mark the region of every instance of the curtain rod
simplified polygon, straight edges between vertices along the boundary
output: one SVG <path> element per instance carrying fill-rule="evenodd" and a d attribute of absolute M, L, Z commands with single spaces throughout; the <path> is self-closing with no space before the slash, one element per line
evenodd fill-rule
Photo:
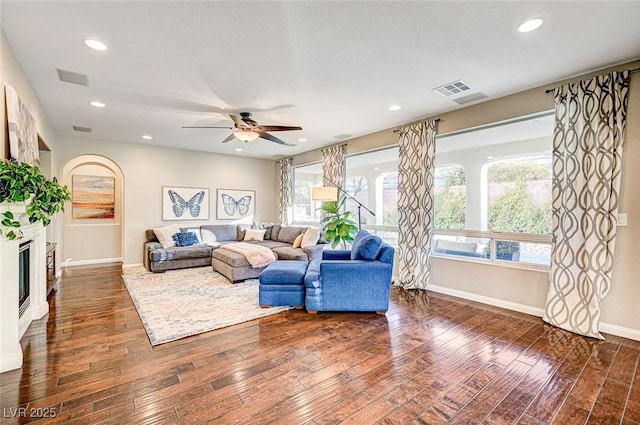
<path fill-rule="evenodd" d="M 634 73 L 640 71 L 640 67 L 636 68 L 627 70 L 625 70 L 619 72 L 629 71 L 630 73 Z M 546 95 L 547 94 L 553 92 L 557 87 L 561 87 L 562 85 L 549 89 L 545 90 Z"/>
<path fill-rule="evenodd" d="M 393 133 L 397 133 L 401 131 L 404 128 L 412 124 L 408 124 L 400 128 L 396 129 L 393 130 Z M 436 118 L 438 119 L 432 120 L 435 121 L 437 123 L 438 123 L 443 119 L 439 118 Z M 424 121 L 428 120 L 429 119 L 425 119 Z M 418 122 L 420 121 L 415 121 Z"/>

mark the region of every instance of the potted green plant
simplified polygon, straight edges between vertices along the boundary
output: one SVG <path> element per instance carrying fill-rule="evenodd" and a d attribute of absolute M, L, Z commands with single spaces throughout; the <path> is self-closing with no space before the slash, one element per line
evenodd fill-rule
<path fill-rule="evenodd" d="M 28 223 L 42 222 L 45 227 L 49 224 L 52 216 L 56 213 L 64 210 L 65 202 L 71 200 L 71 195 L 67 187 L 59 184 L 56 179 L 50 180 L 43 175 L 39 168 L 25 163 L 18 163 L 14 161 L 0 160 L 0 219 L 0 235 L 10 240 L 20 239 L 22 235 L 20 228 L 23 223 L 17 215 L 12 210 L 12 206 L 20 203 L 25 204 L 24 211 Z"/>
<path fill-rule="evenodd" d="M 325 232 L 325 238 L 329 241 L 334 249 L 341 242 L 346 250 L 346 243 L 353 241 L 358 230 L 357 224 L 353 219 L 353 213 L 349 211 L 342 211 L 347 197 L 342 196 L 338 201 L 333 201 L 323 202 L 321 208 L 325 215 L 321 220 L 321 224 Z"/>

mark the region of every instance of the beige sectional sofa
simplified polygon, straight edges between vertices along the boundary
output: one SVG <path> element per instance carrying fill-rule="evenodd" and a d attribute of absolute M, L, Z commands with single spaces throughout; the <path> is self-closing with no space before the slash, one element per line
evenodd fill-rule
<path fill-rule="evenodd" d="M 153 228 L 146 230 L 143 257 L 144 266 L 151 272 L 163 272 L 168 270 L 212 265 L 215 270 L 221 273 L 233 282 L 257 277 L 263 269 L 253 269 L 242 255 L 229 250 L 220 249 L 226 244 L 244 240 L 246 227 L 234 224 L 216 224 L 179 228 L 183 232 L 193 232 L 197 234 L 201 243 L 190 246 L 181 246 L 163 247 L 159 241 Z M 264 239 L 260 241 L 245 241 L 252 244 L 257 244 L 271 249 L 278 260 L 296 260 L 309 261 L 322 258 L 322 252 L 326 242 L 321 237 L 315 245 L 297 248 L 293 248 L 293 243 L 296 238 L 307 231 L 308 227 L 283 226 L 276 224 L 265 227 Z"/>

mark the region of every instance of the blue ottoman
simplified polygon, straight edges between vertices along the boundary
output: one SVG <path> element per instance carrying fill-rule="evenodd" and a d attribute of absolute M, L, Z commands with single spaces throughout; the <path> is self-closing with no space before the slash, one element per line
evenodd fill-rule
<path fill-rule="evenodd" d="M 293 306 L 297 308 L 304 308 L 305 290 L 304 279 L 308 265 L 307 261 L 283 261 L 279 260 L 271 263 L 259 276 L 259 303 L 261 307 L 266 308 L 273 306 Z"/>

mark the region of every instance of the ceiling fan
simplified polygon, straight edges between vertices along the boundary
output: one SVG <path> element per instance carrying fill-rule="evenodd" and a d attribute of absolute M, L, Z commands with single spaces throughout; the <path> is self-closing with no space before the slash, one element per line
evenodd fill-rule
<path fill-rule="evenodd" d="M 290 145 L 267 132 L 279 131 L 302 130 L 302 128 L 298 126 L 261 125 L 251 118 L 252 114 L 249 112 L 240 112 L 241 119 L 234 115 L 229 115 L 234 122 L 236 131 L 223 140 L 222 143 L 226 143 L 236 138 L 247 143 L 259 137 L 283 145 Z M 184 126 L 181 128 L 223 128 L 232 129 L 235 127 L 222 126 L 224 127 L 214 126 Z"/>

